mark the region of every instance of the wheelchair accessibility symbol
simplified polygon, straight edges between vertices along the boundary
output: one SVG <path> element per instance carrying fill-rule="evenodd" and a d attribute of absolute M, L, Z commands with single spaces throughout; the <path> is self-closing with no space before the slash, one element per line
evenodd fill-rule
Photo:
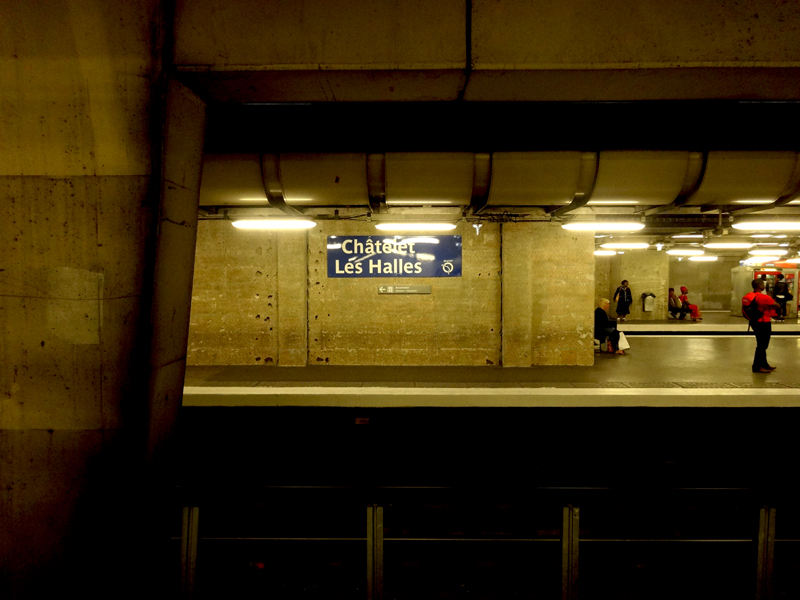
<path fill-rule="evenodd" d="M 452 260 L 447 260 L 443 262 L 442 267 L 443 271 L 447 274 L 450 274 L 453 270 L 454 267 L 452 263 Z"/>

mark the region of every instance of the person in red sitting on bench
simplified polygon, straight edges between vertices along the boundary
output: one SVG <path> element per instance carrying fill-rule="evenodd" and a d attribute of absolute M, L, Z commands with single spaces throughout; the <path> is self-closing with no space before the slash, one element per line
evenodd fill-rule
<path fill-rule="evenodd" d="M 702 316 L 697 305 L 691 304 L 688 301 L 688 288 L 682 285 L 680 289 L 682 295 L 678 297 L 682 304 L 683 308 L 688 309 L 691 313 L 691 317 L 693 321 L 702 320 Z"/>
<path fill-rule="evenodd" d="M 753 373 L 769 373 L 777 369 L 768 364 L 766 353 L 771 337 L 771 320 L 774 315 L 780 314 L 781 308 L 771 297 L 764 293 L 766 282 L 762 279 L 754 279 L 751 283 L 754 292 L 746 294 L 742 299 L 742 313 L 749 321 L 755 335 L 757 344 L 752 367 Z"/>

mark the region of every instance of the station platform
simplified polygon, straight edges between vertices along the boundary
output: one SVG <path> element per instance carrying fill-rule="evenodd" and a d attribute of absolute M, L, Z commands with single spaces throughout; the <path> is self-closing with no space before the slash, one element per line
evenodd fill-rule
<path fill-rule="evenodd" d="M 771 374 L 754 374 L 750 369 L 756 341 L 753 336 L 704 334 L 696 336 L 650 335 L 637 333 L 631 336 L 631 349 L 623 356 L 595 352 L 595 366 L 547 366 L 524 368 L 482 367 L 324 366 L 292 367 L 240 366 L 188 366 L 186 374 L 183 405 L 187 407 L 237 406 L 448 407 L 601 407 L 605 406 L 700 407 L 800 407 L 800 383 L 797 367 L 800 362 L 800 340 L 795 336 L 779 336 L 772 339 L 768 353 L 770 363 L 779 368 Z"/>
<path fill-rule="evenodd" d="M 694 321 L 688 316 L 683 320 L 670 318 L 646 320 L 637 320 L 618 323 L 618 329 L 629 335 L 659 334 L 664 335 L 733 335 L 752 336 L 752 331 L 748 331 L 748 322 L 744 317 L 731 315 L 729 311 L 710 311 L 702 311 L 703 321 Z M 787 335 L 800 336 L 800 320 L 795 318 L 782 321 L 773 321 L 773 335 Z"/>

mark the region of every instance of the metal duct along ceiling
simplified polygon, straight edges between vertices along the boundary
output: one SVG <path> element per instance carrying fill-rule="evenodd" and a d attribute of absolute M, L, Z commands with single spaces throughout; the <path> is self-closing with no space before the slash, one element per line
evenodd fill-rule
<path fill-rule="evenodd" d="M 703 153 L 684 151 L 603 151 L 596 153 L 561 151 L 557 152 L 433 153 L 392 153 L 378 154 L 354 153 L 258 155 L 254 154 L 206 154 L 199 200 L 201 207 L 267 206 L 261 160 L 269 167 L 270 177 L 280 179 L 268 185 L 281 187 L 286 206 L 298 209 L 354 207 L 380 212 L 396 207 L 448 206 L 473 211 L 521 213 L 527 207 L 563 207 L 580 198 L 573 206 L 612 207 L 601 211 L 633 212 L 639 205 L 651 212 L 667 212 L 683 205 L 691 212 L 717 207 L 726 211 L 792 197 L 800 187 L 800 155 L 795 152 L 749 152 L 723 151 Z"/>

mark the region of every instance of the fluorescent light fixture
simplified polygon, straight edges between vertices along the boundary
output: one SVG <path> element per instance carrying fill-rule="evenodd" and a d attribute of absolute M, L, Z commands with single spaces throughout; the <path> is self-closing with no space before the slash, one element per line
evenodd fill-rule
<path fill-rule="evenodd" d="M 704 250 L 694 249 L 671 249 L 666 252 L 668 255 L 681 256 L 700 256 L 704 254 Z"/>
<path fill-rule="evenodd" d="M 780 244 L 777 242 L 758 242 L 754 245 L 759 246 L 777 246 Z"/>
<path fill-rule="evenodd" d="M 591 200 L 586 204 L 591 205 L 635 205 L 640 203 L 634 200 Z"/>
<path fill-rule="evenodd" d="M 771 236 L 774 238 L 779 239 L 783 239 L 787 237 L 785 234 L 780 234 L 782 235 L 777 235 Z"/>
<path fill-rule="evenodd" d="M 405 205 L 409 206 L 440 205 L 460 205 L 457 201 L 443 199 L 433 200 L 404 200 L 400 199 L 396 200 L 390 200 L 386 199 L 386 205 Z"/>
<path fill-rule="evenodd" d="M 791 244 L 787 243 L 783 243 L 779 244 L 779 247 L 787 247 Z"/>
<path fill-rule="evenodd" d="M 753 238 L 771 238 L 772 236 L 772 234 L 754 234 L 749 237 Z"/>
<path fill-rule="evenodd" d="M 754 244 L 747 242 L 713 242 L 709 243 L 703 244 L 704 247 L 710 249 L 747 249 L 752 248 Z"/>
<path fill-rule="evenodd" d="M 572 231 L 636 231 L 644 228 L 644 223 L 637 221 L 582 221 L 580 222 L 570 222 L 562 224 L 562 228 Z"/>
<path fill-rule="evenodd" d="M 388 222 L 384 223 L 376 223 L 376 229 L 384 231 L 449 231 L 456 228 L 456 224 L 440 222 L 436 223 L 423 223 L 409 222 L 393 223 Z"/>
<path fill-rule="evenodd" d="M 309 229 L 316 226 L 316 222 L 309 220 L 268 219 L 244 219 L 232 221 L 232 225 L 237 228 L 244 229 L 267 230 L 292 230 Z"/>
<path fill-rule="evenodd" d="M 780 258 L 777 256 L 753 256 L 743 261 L 743 264 L 751 265 L 754 264 L 761 264 L 773 262 Z"/>
<path fill-rule="evenodd" d="M 690 256 L 688 260 L 698 262 L 706 262 L 717 261 L 718 257 L 715 255 L 705 255 L 701 256 Z"/>
<path fill-rule="evenodd" d="M 755 256 L 782 256 L 787 254 L 788 250 L 782 250 L 774 248 L 769 249 L 757 249 L 749 250 L 749 254 Z"/>
<path fill-rule="evenodd" d="M 782 260 L 781 262 L 790 263 L 795 264 L 800 263 L 800 256 L 798 257 L 794 257 Z"/>
<path fill-rule="evenodd" d="M 614 249 L 634 250 L 635 249 L 647 249 L 650 245 L 646 243 L 607 243 L 601 245 L 601 248 Z"/>
<path fill-rule="evenodd" d="M 674 239 L 686 238 L 697 239 L 702 239 L 704 235 L 700 234 L 680 234 L 671 236 Z"/>
<path fill-rule="evenodd" d="M 615 255 L 618 253 L 614 250 L 596 250 L 594 253 L 595 256 L 608 256 Z"/>
<path fill-rule="evenodd" d="M 758 200 L 734 200 L 733 203 L 738 204 L 770 204 L 774 202 L 774 200 L 756 199 Z M 788 203 L 791 204 L 800 204 L 800 200 L 793 200 Z"/>
<path fill-rule="evenodd" d="M 800 219 L 795 220 L 787 219 L 781 220 L 753 220 L 734 222 L 732 228 L 742 231 L 800 231 Z"/>

